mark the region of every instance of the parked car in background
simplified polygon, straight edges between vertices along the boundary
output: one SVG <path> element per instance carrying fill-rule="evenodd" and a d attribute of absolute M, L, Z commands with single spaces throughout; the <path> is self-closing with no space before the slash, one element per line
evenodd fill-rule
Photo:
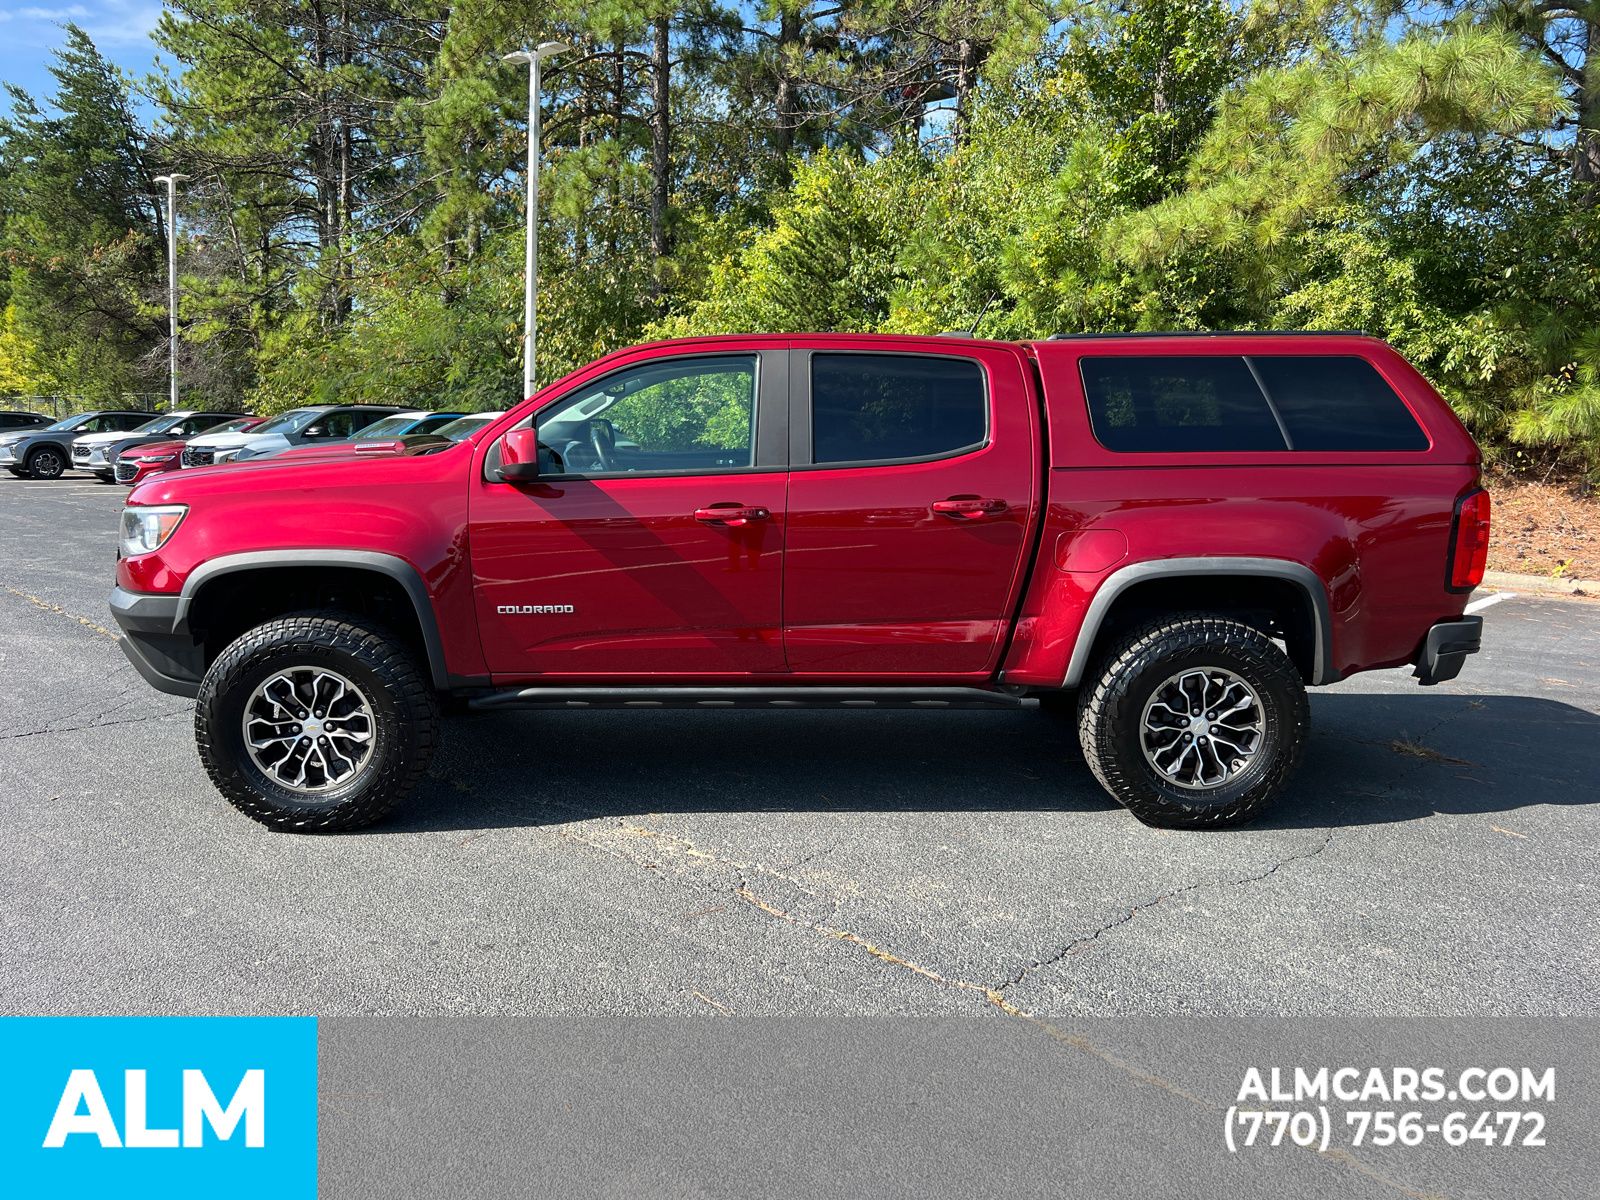
<path fill-rule="evenodd" d="M 1310 737 L 1307 688 L 1409 663 L 1424 686 L 1453 679 L 1480 644 L 1482 618 L 1464 611 L 1484 572 L 1491 520 L 1477 446 L 1443 398 L 1393 348 L 1364 335 L 1243 333 L 1076 337 L 1018 344 L 962 338 L 807 334 L 688 339 L 624 349 L 555 382 L 462 442 L 407 437 L 326 456 L 155 478 L 129 495 L 111 604 L 127 656 L 154 687 L 196 699 L 196 743 L 214 785 L 248 816 L 283 830 L 343 830 L 376 821 L 426 777 L 442 697 L 475 710 L 680 707 L 1019 708 L 1033 698 L 1072 717 L 1086 764 L 1111 795 L 1150 825 L 1208 829 L 1247 821 L 1286 789 Z"/>
<path fill-rule="evenodd" d="M 154 474 L 180 469 L 182 453 L 186 445 L 197 438 L 243 432 L 260 425 L 269 418 L 255 416 L 236 418 L 211 427 L 189 437 L 168 439 L 128 446 L 117 453 L 114 463 L 114 478 L 116 482 L 131 486 Z"/>
<path fill-rule="evenodd" d="M 46 480 L 58 478 L 71 464 L 71 446 L 78 436 L 91 433 L 127 431 L 152 419 L 150 412 L 127 410 L 98 410 L 74 415 L 41 428 L 0 434 L 0 464 L 17 476 Z"/>
<path fill-rule="evenodd" d="M 20 410 L 0 410 L 0 431 L 40 428 L 51 424 L 53 418 L 35 412 Z"/>
<path fill-rule="evenodd" d="M 224 422 L 245 417 L 243 413 L 185 410 L 158 415 L 129 431 L 100 432 L 82 435 L 72 443 L 72 466 L 76 469 L 89 471 L 108 483 L 114 480 L 117 454 L 128 446 L 185 438 L 213 428 Z"/>
<path fill-rule="evenodd" d="M 293 448 L 272 457 L 302 461 L 313 458 L 334 459 L 347 457 L 349 451 L 368 452 L 382 450 L 390 452 L 419 452 L 431 444 L 442 447 L 462 440 L 504 414 L 504 409 L 463 415 L 430 414 L 448 417 L 443 423 L 430 430 L 414 430 L 400 435 L 379 430 L 390 421 L 400 421 L 400 416 L 378 421 L 347 442 Z"/>
<path fill-rule="evenodd" d="M 345 441 L 377 420 L 404 411 L 397 406 L 326 405 L 297 408 L 274 416 L 248 432 L 221 435 L 192 441 L 183 453 L 182 464 L 184 468 L 221 464 L 244 458 L 266 457 L 295 446 L 327 444 Z"/>
<path fill-rule="evenodd" d="M 354 434 L 349 441 L 367 441 L 405 436 L 418 436 L 432 433 L 462 416 L 460 411 L 438 412 L 427 410 L 412 410 L 399 412 L 374 422 Z"/>
<path fill-rule="evenodd" d="M 434 435 L 454 442 L 461 441 L 493 421 L 504 415 L 505 410 L 490 411 L 467 414 L 433 431 Z"/>

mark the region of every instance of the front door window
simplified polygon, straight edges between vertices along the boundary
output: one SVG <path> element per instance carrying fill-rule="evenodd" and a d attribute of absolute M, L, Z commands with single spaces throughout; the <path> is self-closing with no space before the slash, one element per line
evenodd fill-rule
<path fill-rule="evenodd" d="M 754 465 L 756 364 L 751 355 L 644 364 L 611 376 L 538 413 L 537 426 L 543 456 L 542 473 L 591 477 L 648 473 L 710 474 Z"/>

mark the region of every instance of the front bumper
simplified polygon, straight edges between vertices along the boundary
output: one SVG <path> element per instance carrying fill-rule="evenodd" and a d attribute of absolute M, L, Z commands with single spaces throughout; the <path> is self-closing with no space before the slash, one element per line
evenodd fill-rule
<path fill-rule="evenodd" d="M 176 595 L 134 593 L 118 587 L 113 589 L 110 600 L 111 612 L 123 634 L 119 644 L 132 664 L 151 686 L 166 693 L 192 698 L 198 694 L 205 667 L 203 649 L 187 632 L 176 627 L 180 598 Z"/>
<path fill-rule="evenodd" d="M 13 447 L 9 446 L 0 446 L 0 464 L 7 464 L 15 462 L 15 455 Z"/>
<path fill-rule="evenodd" d="M 1425 638 L 1414 665 L 1418 682 L 1425 686 L 1454 679 L 1461 671 L 1467 656 L 1478 652 L 1481 644 L 1482 616 L 1464 616 L 1457 620 L 1436 623 Z"/>

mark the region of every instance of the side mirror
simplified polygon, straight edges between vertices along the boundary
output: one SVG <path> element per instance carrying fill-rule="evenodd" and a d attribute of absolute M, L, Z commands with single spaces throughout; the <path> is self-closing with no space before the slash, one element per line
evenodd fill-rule
<path fill-rule="evenodd" d="M 303 437 L 307 439 L 319 439 L 325 435 L 325 428 L 320 424 L 314 424 L 309 426 L 304 430 Z"/>
<path fill-rule="evenodd" d="M 514 429 L 501 440 L 500 481 L 512 483 L 524 483 L 536 481 L 539 475 L 537 431 L 531 428 Z"/>

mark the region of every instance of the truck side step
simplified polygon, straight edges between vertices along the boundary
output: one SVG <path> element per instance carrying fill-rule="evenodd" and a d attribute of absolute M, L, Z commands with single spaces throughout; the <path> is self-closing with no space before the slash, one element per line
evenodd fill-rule
<path fill-rule="evenodd" d="M 858 687 L 752 686 L 704 687 L 531 687 L 505 690 L 470 700 L 468 707 L 478 711 L 516 708 L 575 709 L 606 708 L 851 708 L 898 709 L 1014 708 L 1025 703 L 1022 695 L 977 688 L 941 687 L 870 688 Z"/>

